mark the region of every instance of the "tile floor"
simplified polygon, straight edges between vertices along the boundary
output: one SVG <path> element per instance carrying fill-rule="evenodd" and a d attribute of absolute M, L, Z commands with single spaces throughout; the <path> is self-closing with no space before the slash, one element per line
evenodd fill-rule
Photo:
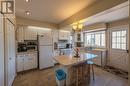
<path fill-rule="evenodd" d="M 53 68 L 48 69 L 39 71 L 41 70 L 35 70 L 22 73 L 18 74 L 14 82 L 13 86 L 57 86 L 56 84 L 54 72 Z M 91 80 L 91 81 L 89 86 L 128 86 L 128 80 L 124 78 L 122 78 L 120 77 L 105 71 L 97 67 L 93 68 L 95 69 L 95 81 Z M 88 86 L 86 85 L 85 85 L 83 86 Z"/>

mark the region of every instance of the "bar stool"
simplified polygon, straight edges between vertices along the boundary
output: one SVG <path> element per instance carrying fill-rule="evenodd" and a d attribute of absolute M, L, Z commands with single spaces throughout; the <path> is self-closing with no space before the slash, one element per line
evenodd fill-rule
<path fill-rule="evenodd" d="M 87 61 L 87 64 L 90 65 L 90 69 L 92 69 L 93 80 L 95 80 L 94 67 L 93 68 L 94 62 L 92 61 Z"/>

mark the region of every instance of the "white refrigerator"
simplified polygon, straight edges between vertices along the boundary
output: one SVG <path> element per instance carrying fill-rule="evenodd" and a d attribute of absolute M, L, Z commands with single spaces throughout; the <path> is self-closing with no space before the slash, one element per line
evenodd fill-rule
<path fill-rule="evenodd" d="M 46 30 L 48 31 L 43 31 L 45 32 L 39 35 L 38 36 L 38 40 L 39 54 L 39 69 L 44 69 L 49 67 L 54 66 L 53 59 L 53 45 L 52 38 L 52 34 L 51 30 Z"/>

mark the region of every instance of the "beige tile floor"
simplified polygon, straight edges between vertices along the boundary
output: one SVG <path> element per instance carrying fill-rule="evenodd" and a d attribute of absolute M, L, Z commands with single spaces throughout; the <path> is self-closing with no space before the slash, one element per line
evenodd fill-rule
<path fill-rule="evenodd" d="M 18 74 L 14 82 L 13 86 L 57 86 L 56 84 L 54 72 L 53 68 L 49 68 L 51 69 L 41 70 L 42 71 L 36 70 L 30 71 L 23 73 Z M 127 82 L 128 80 L 117 76 L 103 70 L 99 68 L 95 67 L 94 70 L 95 68 L 95 81 L 91 80 L 90 85 L 88 86 L 128 86 L 128 82 Z M 85 86 L 87 86 L 86 84 Z"/>

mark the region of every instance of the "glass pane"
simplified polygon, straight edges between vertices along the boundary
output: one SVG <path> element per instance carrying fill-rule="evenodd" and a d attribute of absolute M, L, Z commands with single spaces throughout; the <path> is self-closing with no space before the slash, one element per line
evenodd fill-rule
<path fill-rule="evenodd" d="M 98 46 L 105 46 L 105 31 L 100 31 L 102 32 L 98 32 L 86 33 L 85 36 L 85 45 L 89 45 Z M 87 35 L 86 36 L 86 34 L 87 34 Z"/>
<path fill-rule="evenodd" d="M 100 40 L 101 42 L 100 38 L 100 34 L 96 34 L 95 37 L 95 44 L 96 46 L 100 46 Z"/>
<path fill-rule="evenodd" d="M 116 32 L 112 32 L 112 37 L 116 37 Z"/>
<path fill-rule="evenodd" d="M 121 37 L 122 36 L 126 36 L 126 30 L 122 31 Z"/>
<path fill-rule="evenodd" d="M 87 44 L 91 44 L 91 35 L 87 35 Z"/>
<path fill-rule="evenodd" d="M 117 43 L 121 43 L 120 37 L 117 37 Z"/>
<path fill-rule="evenodd" d="M 125 49 L 126 51 L 126 44 L 122 44 L 122 49 Z"/>
<path fill-rule="evenodd" d="M 120 49 L 121 47 L 121 46 L 118 42 L 117 44 L 117 49 Z"/>
<path fill-rule="evenodd" d="M 105 46 L 105 34 L 102 34 L 101 37 L 101 46 Z"/>
<path fill-rule="evenodd" d="M 114 43 L 112 43 L 112 48 L 116 48 L 116 44 Z"/>
<path fill-rule="evenodd" d="M 123 43 L 126 43 L 126 37 L 122 37 L 121 40 L 122 38 L 121 42 Z"/>
<path fill-rule="evenodd" d="M 120 37 L 121 35 L 121 31 L 117 31 L 117 37 Z"/>
<path fill-rule="evenodd" d="M 116 37 L 113 37 L 112 40 L 112 42 L 116 42 Z"/>
<path fill-rule="evenodd" d="M 91 44 L 94 45 L 95 45 L 95 38 L 91 38 Z"/>

